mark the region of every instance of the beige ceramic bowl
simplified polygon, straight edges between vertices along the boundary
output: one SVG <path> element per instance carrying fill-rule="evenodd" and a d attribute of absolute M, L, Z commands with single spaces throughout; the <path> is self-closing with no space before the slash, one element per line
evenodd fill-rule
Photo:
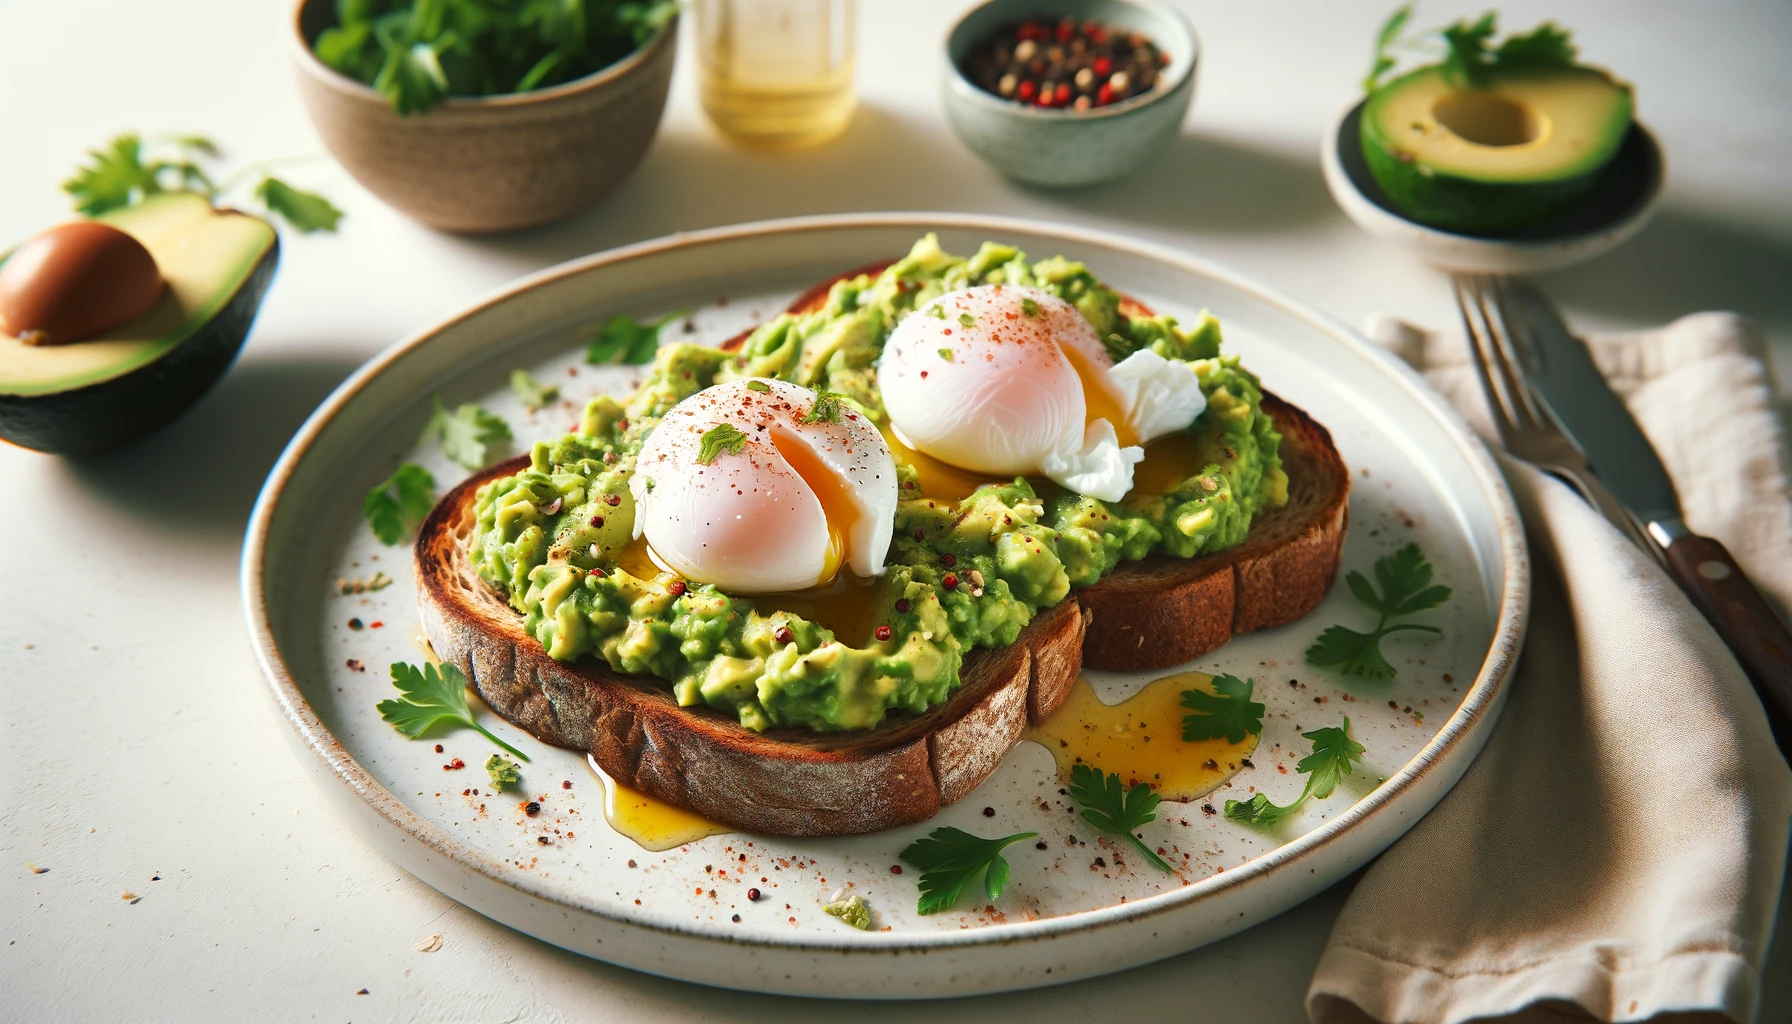
<path fill-rule="evenodd" d="M 674 65 L 677 19 L 632 55 L 594 74 L 545 90 L 484 98 L 449 98 L 425 114 L 400 117 L 380 93 L 323 65 L 310 45 L 335 20 L 333 0 L 298 0 L 293 20 L 292 46 L 300 93 L 313 125 L 331 153 L 363 185 L 390 206 L 434 228 L 463 233 L 501 232 L 551 223 L 589 207 L 612 192 L 641 160 L 661 121 Z"/>

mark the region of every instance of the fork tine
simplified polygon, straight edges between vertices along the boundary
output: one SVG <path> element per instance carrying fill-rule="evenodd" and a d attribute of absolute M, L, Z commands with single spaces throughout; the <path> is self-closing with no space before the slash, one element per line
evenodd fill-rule
<path fill-rule="evenodd" d="M 1514 408 L 1514 420 L 1519 427 L 1527 429 L 1546 422 L 1525 380 L 1523 368 L 1515 347 L 1513 323 L 1507 316 L 1508 307 L 1501 300 L 1502 278 L 1478 278 L 1473 284 L 1478 304 L 1489 330 L 1494 367 Z"/>
<path fill-rule="evenodd" d="M 1505 277 L 1488 278 L 1486 292 L 1490 294 L 1498 317 L 1498 338 L 1517 379 L 1524 380 L 1527 371 L 1535 365 L 1535 351 L 1530 339 L 1533 326 L 1528 314 L 1515 300 L 1518 291 L 1530 285 Z M 1541 403 L 1526 385 L 1523 392 L 1527 408 L 1533 417 L 1540 422 L 1548 420 Z"/>
<path fill-rule="evenodd" d="M 1490 328 L 1486 321 L 1486 312 L 1473 288 L 1472 281 L 1462 276 L 1454 276 L 1453 283 L 1468 340 L 1473 364 L 1492 420 L 1503 445 L 1509 449 L 1514 446 L 1517 427 L 1507 397 L 1496 382 L 1490 364 L 1492 343 L 1488 336 Z"/>

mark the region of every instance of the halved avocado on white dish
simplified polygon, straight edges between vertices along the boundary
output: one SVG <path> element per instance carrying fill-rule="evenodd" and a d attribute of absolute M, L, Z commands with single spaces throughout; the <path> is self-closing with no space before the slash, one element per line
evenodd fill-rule
<path fill-rule="evenodd" d="M 1451 231 L 1488 234 L 1521 230 L 1548 219 L 1582 198 L 1620 148 L 1630 130 L 1634 109 L 1631 88 L 1598 69 L 1576 66 L 1492 71 L 1481 88 L 1457 88 L 1438 65 L 1414 70 L 1375 90 L 1366 103 L 1361 121 L 1361 143 L 1366 164 L 1387 198 L 1412 220 Z"/>
<path fill-rule="evenodd" d="M 122 447 L 166 425 L 197 401 L 228 368 L 247 336 L 279 260 L 278 235 L 266 221 L 242 212 L 215 209 L 207 198 L 186 192 L 155 196 L 96 218 L 135 237 L 153 256 L 167 287 L 159 302 L 146 313 L 99 336 L 66 344 L 32 345 L 13 337 L 0 337 L 0 436 L 15 444 L 47 452 L 84 455 Z M 0 268 L 14 254 L 0 256 Z"/>

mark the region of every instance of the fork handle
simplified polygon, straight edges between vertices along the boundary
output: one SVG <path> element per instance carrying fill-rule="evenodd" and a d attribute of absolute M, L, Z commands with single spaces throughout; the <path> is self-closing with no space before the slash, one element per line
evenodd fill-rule
<path fill-rule="evenodd" d="M 1754 683 L 1785 752 L 1792 737 L 1792 635 L 1719 540 L 1687 532 L 1674 539 L 1664 553 L 1671 572 L 1722 637 Z"/>

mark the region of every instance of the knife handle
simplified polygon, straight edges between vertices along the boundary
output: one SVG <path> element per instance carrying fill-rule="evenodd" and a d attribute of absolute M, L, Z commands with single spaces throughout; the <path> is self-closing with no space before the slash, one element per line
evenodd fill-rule
<path fill-rule="evenodd" d="M 1664 553 L 1672 573 L 1734 653 L 1756 687 L 1782 744 L 1792 740 L 1792 636 L 1720 541 L 1688 532 L 1673 540 Z"/>

